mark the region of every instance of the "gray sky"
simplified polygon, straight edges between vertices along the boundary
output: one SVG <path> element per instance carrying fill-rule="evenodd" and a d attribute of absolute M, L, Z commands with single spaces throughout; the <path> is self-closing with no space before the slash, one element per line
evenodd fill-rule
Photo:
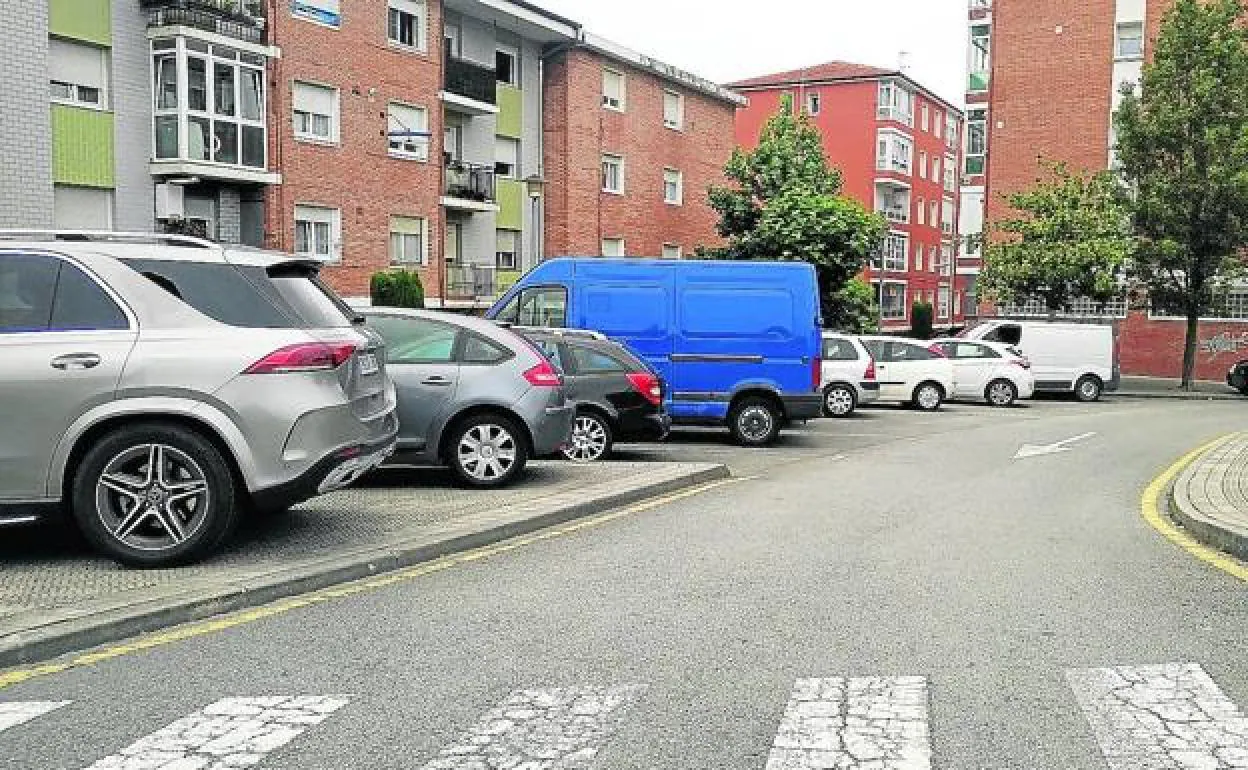
<path fill-rule="evenodd" d="M 966 60 L 967 0 L 767 0 L 763 2 L 740 0 L 534 0 L 539 5 L 583 23 L 591 32 L 719 83 L 837 59 L 885 67 L 896 67 L 900 50 L 909 52 L 909 75 L 957 106 L 963 103 Z"/>

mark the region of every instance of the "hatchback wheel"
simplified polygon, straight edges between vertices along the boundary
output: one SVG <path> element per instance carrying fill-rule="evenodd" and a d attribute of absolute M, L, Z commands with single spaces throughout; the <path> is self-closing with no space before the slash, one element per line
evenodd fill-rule
<path fill-rule="evenodd" d="M 486 414 L 472 417 L 460 423 L 453 431 L 448 444 L 448 463 L 461 482 L 468 486 L 480 488 L 500 487 L 509 484 L 522 472 L 527 462 L 529 453 L 525 438 L 513 421 L 501 415 Z"/>
<path fill-rule="evenodd" d="M 743 446 L 752 447 L 763 447 L 772 444 L 779 435 L 782 416 L 774 403 L 764 398 L 745 398 L 733 409 L 729 416 L 729 426 L 734 439 Z"/>
<path fill-rule="evenodd" d="M 609 423 L 600 415 L 590 412 L 585 412 L 577 415 L 570 443 L 562 452 L 565 458 L 574 462 L 587 463 L 603 460 L 610 456 L 613 445 L 613 435 Z"/>
<path fill-rule="evenodd" d="M 913 404 L 922 411 L 935 411 L 939 409 L 943 403 L 945 395 L 943 389 L 935 383 L 928 382 L 920 385 L 916 388 L 913 397 Z"/>
<path fill-rule="evenodd" d="M 824 392 L 824 415 L 828 417 L 847 417 L 855 411 L 857 404 L 857 398 L 852 388 L 842 384 L 835 384 L 828 387 Z"/>
<path fill-rule="evenodd" d="M 987 387 L 985 393 L 986 399 L 992 406 L 999 407 L 1008 407 L 1013 405 L 1017 398 L 1017 389 L 1012 382 L 1002 379 L 992 381 Z"/>
<path fill-rule="evenodd" d="M 124 428 L 107 435 L 86 452 L 72 483 L 72 512 L 83 534 L 97 549 L 130 566 L 159 567 L 187 563 L 206 556 L 221 544 L 231 532 L 239 514 L 238 491 L 230 467 L 216 446 L 195 432 L 179 426 L 151 424 Z"/>

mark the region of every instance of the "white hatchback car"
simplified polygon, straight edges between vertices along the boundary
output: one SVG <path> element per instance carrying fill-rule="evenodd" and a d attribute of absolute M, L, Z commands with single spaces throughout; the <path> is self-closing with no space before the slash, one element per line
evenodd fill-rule
<path fill-rule="evenodd" d="M 832 332 L 824 332 L 822 358 L 822 390 L 824 397 L 824 415 L 830 417 L 848 417 L 861 404 L 872 402 L 879 398 L 880 387 L 877 378 L 874 359 L 860 340 L 854 336 Z"/>
<path fill-rule="evenodd" d="M 1001 343 L 955 339 L 943 339 L 935 341 L 953 363 L 957 382 L 953 398 L 961 400 L 986 401 L 995 407 L 1010 407 L 1019 399 L 1030 399 L 1035 391 L 1035 378 L 1029 360 L 1017 349 Z"/>
<path fill-rule="evenodd" d="M 956 392 L 956 379 L 953 365 L 942 349 L 933 343 L 918 340 L 879 336 L 865 336 L 860 338 L 875 359 L 877 376 L 880 386 L 880 400 L 910 404 L 924 411 L 935 411 Z"/>

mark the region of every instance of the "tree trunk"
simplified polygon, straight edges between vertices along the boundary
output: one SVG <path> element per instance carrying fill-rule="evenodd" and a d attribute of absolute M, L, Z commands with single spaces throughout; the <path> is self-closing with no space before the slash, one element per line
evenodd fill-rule
<path fill-rule="evenodd" d="M 1189 310 L 1186 320 L 1186 329 L 1183 362 L 1181 387 L 1185 390 L 1193 390 L 1193 378 L 1199 327 L 1199 313 Z"/>

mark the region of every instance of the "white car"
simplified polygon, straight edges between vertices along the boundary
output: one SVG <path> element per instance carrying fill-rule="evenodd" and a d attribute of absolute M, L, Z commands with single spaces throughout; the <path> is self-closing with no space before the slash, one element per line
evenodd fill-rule
<path fill-rule="evenodd" d="M 880 392 L 874 360 L 862 342 L 853 336 L 824 331 L 822 358 L 822 389 L 824 397 L 824 415 L 830 417 L 846 417 L 852 414 L 859 405 L 877 400 Z"/>
<path fill-rule="evenodd" d="M 875 359 L 877 379 L 880 385 L 880 400 L 910 404 L 924 411 L 935 411 L 955 393 L 956 378 L 953 365 L 941 348 L 933 343 L 919 340 L 879 336 L 865 336 L 860 339 Z"/>
<path fill-rule="evenodd" d="M 986 401 L 994 407 L 1010 407 L 1019 399 L 1030 399 L 1035 391 L 1035 377 L 1029 361 L 1019 350 L 1005 344 L 961 339 L 942 339 L 935 342 L 954 364 L 956 383 L 953 398 L 960 400 Z"/>

